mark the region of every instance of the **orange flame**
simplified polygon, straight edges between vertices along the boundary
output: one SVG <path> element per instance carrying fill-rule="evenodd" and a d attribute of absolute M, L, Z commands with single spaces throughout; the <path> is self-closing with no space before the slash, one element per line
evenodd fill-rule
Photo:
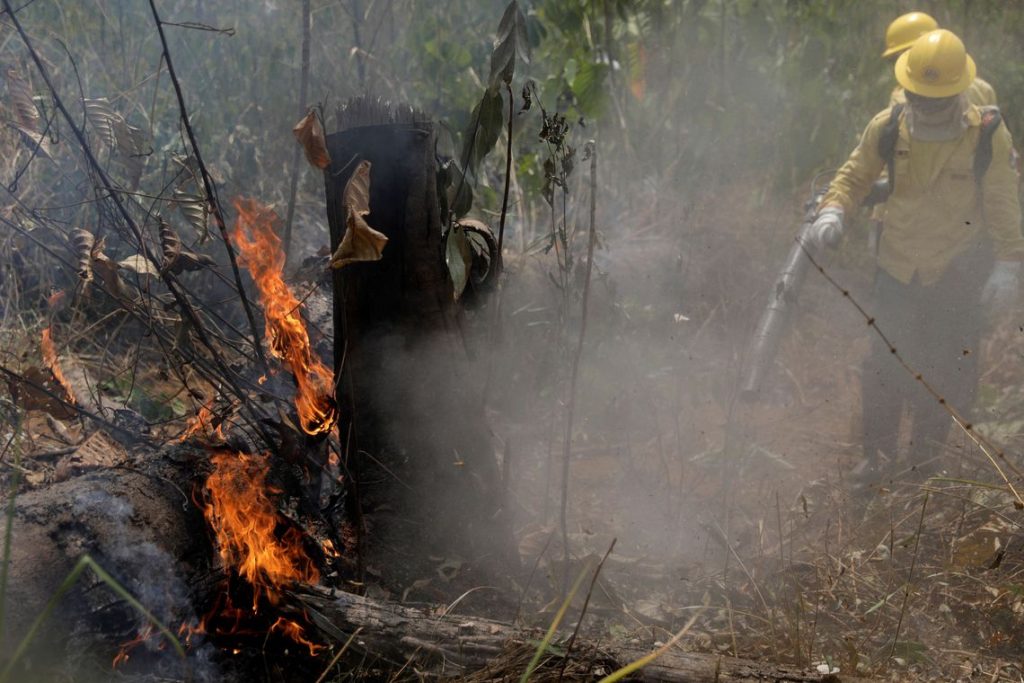
<path fill-rule="evenodd" d="M 297 643 L 304 645 L 308 648 L 311 656 L 316 656 L 323 647 L 312 642 L 305 638 L 305 633 L 303 628 L 297 623 L 280 616 L 270 628 L 271 633 L 275 631 L 283 633 Z"/>
<path fill-rule="evenodd" d="M 73 404 L 77 403 L 73 392 L 70 385 L 62 371 L 51 335 L 51 328 L 47 327 L 42 330 L 40 344 L 44 363 L 50 371 L 57 383 L 63 391 L 65 400 L 69 403 Z"/>
<path fill-rule="evenodd" d="M 251 199 L 235 198 L 234 203 L 238 216 L 233 236 L 240 252 L 241 262 L 251 273 L 259 291 L 259 299 L 265 310 L 266 332 L 271 354 L 286 363 L 295 377 L 297 385 L 295 403 L 303 431 L 312 435 L 329 432 L 337 418 L 337 411 L 332 397 L 333 374 L 312 351 L 307 330 L 299 312 L 301 304 L 282 278 L 285 259 L 280 240 L 273 230 L 279 219 L 270 208 Z"/>
<path fill-rule="evenodd" d="M 207 506 L 203 512 L 215 534 L 219 553 L 226 566 L 234 568 L 254 589 L 252 613 L 257 612 L 259 598 L 262 594 L 274 605 L 277 601 L 281 586 L 296 581 L 315 583 L 320 579 L 314 563 L 306 556 L 298 533 L 291 529 L 279 538 L 276 532 L 278 513 L 270 494 L 276 493 L 266 482 L 266 458 L 218 450 L 211 459 L 215 469 L 205 483 Z"/>
<path fill-rule="evenodd" d="M 184 432 L 178 439 L 178 443 L 183 443 L 200 432 L 209 432 L 214 415 L 210 407 L 214 404 L 212 398 L 202 406 L 197 414 L 190 419 Z"/>
<path fill-rule="evenodd" d="M 115 669 L 129 661 L 131 651 L 156 635 L 156 630 L 148 624 L 139 631 L 137 637 L 121 645 L 119 651 L 113 659 L 112 666 Z"/>

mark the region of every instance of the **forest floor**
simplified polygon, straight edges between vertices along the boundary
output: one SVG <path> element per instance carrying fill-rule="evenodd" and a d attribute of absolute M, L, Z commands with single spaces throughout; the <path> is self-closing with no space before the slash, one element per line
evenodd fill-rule
<path fill-rule="evenodd" d="M 748 404 L 735 400 L 743 352 L 778 259 L 730 252 L 729 243 L 758 244 L 733 228 L 720 235 L 688 234 L 689 245 L 707 257 L 691 270 L 657 228 L 624 241 L 611 236 L 598 268 L 588 343 L 585 349 L 571 450 L 568 519 L 571 558 L 566 568 L 559 531 L 564 404 L 548 374 L 553 364 L 564 362 L 540 325 L 555 305 L 545 277 L 523 264 L 508 274 L 507 365 L 488 414 L 508 471 L 507 484 L 523 568 L 498 598 L 458 573 L 472 558 L 436 557 L 436 574 L 386 589 L 370 587 L 370 596 L 413 601 L 450 602 L 458 596 L 459 613 L 509 617 L 543 628 L 550 622 L 564 578 L 593 567 L 616 538 L 590 599 L 584 630 L 592 637 L 625 640 L 651 648 L 694 620 L 679 647 L 894 680 L 1023 681 L 1019 642 L 1024 638 L 1024 563 L 1020 515 L 992 466 L 963 433 L 954 433 L 941 460 L 948 476 L 925 481 L 908 463 L 894 463 L 891 477 L 880 490 L 855 490 L 849 478 L 859 459 L 859 366 L 871 333 L 852 306 L 816 273 L 811 273 L 772 376 L 758 401 Z M 987 336 L 980 402 L 990 416 L 988 432 L 1008 450 L 1019 443 L 1024 334 L 1006 322 Z M 35 413 L 25 425 L 35 440 L 32 452 L 53 454 L 24 463 L 28 486 L 61 478 L 61 450 L 85 434 Z M 154 437 L 175 439 L 197 407 L 157 368 L 131 380 L 144 387 L 167 417 L 151 427 Z M 828 271 L 864 302 L 871 274 L 848 247 L 828 263 Z M 761 240 L 772 255 L 791 240 L 790 213 L 781 210 Z M 23 330 L 10 346 L 32 347 L 35 334 Z M 722 274 L 745 255 L 755 267 Z M 105 353 L 101 340 L 78 360 Z M 568 621 L 579 617 L 581 594 Z"/>
<path fill-rule="evenodd" d="M 1021 552 L 1021 515 L 992 465 L 962 431 L 951 434 L 945 453 L 936 454 L 945 476 L 926 480 L 907 459 L 894 461 L 881 488 L 856 488 L 850 476 L 859 461 L 859 366 L 872 334 L 854 308 L 817 273 L 811 273 L 771 380 L 754 404 L 735 400 L 742 335 L 727 322 L 692 319 L 683 323 L 708 330 L 688 335 L 686 344 L 662 344 L 659 358 L 644 350 L 644 373 L 603 388 L 609 374 L 597 369 L 589 373 L 590 416 L 574 434 L 570 492 L 570 531 L 574 558 L 601 557 L 612 538 L 618 539 L 591 610 L 608 635 L 663 642 L 696 614 L 685 648 L 795 663 L 890 680 L 1024 681 L 1019 642 L 1024 635 L 1024 556 Z M 522 525 L 520 540 L 524 562 L 539 562 L 557 583 L 563 551 L 558 540 L 558 475 L 563 435 L 556 429 L 542 436 L 527 423 L 508 426 L 519 472 L 514 487 Z M 1005 321 L 989 333 L 983 353 L 981 405 L 992 418 L 986 429 L 1009 451 L 1020 428 L 1013 415 L 1023 341 L 1017 329 Z M 846 247 L 827 267 L 856 300 L 866 303 L 871 273 Z M 764 289 L 733 307 L 735 317 L 758 313 Z M 599 365 L 628 354 L 631 345 L 619 339 L 616 352 L 595 352 L 589 362 Z M 594 394 L 605 399 L 607 412 L 593 411 Z M 624 337 L 641 335 L 634 326 Z"/>

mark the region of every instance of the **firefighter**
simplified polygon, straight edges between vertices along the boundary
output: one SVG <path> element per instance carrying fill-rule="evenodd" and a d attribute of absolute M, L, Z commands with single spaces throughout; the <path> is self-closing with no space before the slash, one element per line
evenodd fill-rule
<path fill-rule="evenodd" d="M 831 183 L 810 233 L 819 248 L 837 243 L 844 228 L 844 217 L 854 212 L 884 168 L 891 168 L 893 181 L 882 219 L 872 306 L 877 324 L 901 355 L 956 408 L 969 411 L 977 383 L 977 353 L 980 331 L 987 316 L 1006 309 L 1016 300 L 1024 243 L 1020 229 L 1021 211 L 1017 191 L 1016 159 L 1010 135 L 995 109 L 970 104 L 965 94 L 976 77 L 976 67 L 959 38 L 948 30 L 935 30 L 917 39 L 894 63 L 895 78 L 906 91 L 906 108 L 883 110 L 870 121 L 860 142 Z M 905 404 L 911 416 L 911 450 L 914 463 L 925 470 L 946 436 L 951 421 L 940 405 L 900 367 L 887 344 L 875 335 L 862 368 L 864 479 L 877 477 L 884 459 L 895 459 L 901 415 Z"/>
<path fill-rule="evenodd" d="M 921 36 L 939 28 L 937 21 L 931 16 L 923 12 L 914 11 L 903 15 L 892 21 L 887 28 L 885 38 L 885 49 L 880 56 L 887 61 L 894 62 Z M 994 88 L 984 80 L 976 76 L 965 93 L 968 102 L 980 106 L 997 106 L 997 98 Z M 868 233 L 868 248 L 871 253 L 876 254 L 884 207 L 880 205 L 873 210 L 871 217 L 871 226 Z M 904 88 L 898 84 L 892 89 L 889 106 L 906 104 Z M 886 172 L 883 170 L 882 181 L 886 181 Z"/>

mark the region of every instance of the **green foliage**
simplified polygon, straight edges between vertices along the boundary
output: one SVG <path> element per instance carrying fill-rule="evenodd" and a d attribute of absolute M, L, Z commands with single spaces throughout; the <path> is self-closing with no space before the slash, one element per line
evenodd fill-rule
<path fill-rule="evenodd" d="M 463 150 L 461 157 L 462 169 L 469 174 L 475 173 L 481 162 L 490 152 L 494 147 L 501 133 L 505 119 L 503 113 L 503 98 L 500 90 L 493 90 L 488 88 L 484 93 L 480 101 L 475 107 L 471 116 L 471 122 L 464 135 Z"/>
<path fill-rule="evenodd" d="M 498 41 L 491 58 L 491 68 L 489 82 L 489 89 L 497 91 L 501 83 L 511 86 L 517 59 L 529 62 L 529 40 L 526 28 L 526 20 L 521 10 L 517 0 L 512 0 L 506 9 L 498 28 Z"/>

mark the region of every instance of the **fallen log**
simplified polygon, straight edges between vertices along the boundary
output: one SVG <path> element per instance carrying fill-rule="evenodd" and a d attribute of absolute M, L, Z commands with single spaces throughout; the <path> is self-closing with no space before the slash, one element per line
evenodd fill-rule
<path fill-rule="evenodd" d="M 311 622 L 327 639 L 343 643 L 359 628 L 359 634 L 351 646 L 365 659 L 369 657 L 381 671 L 414 670 L 422 675 L 478 681 L 497 680 L 518 680 L 543 634 L 486 618 L 457 615 L 444 615 L 431 607 L 409 606 L 380 602 L 352 594 L 314 587 L 306 587 L 292 595 L 304 604 Z M 636 675 L 642 680 L 675 683 L 696 683 L 764 681 L 803 683 L 855 683 L 864 679 L 834 674 L 822 674 L 798 667 L 671 649 Z M 599 643 L 580 638 L 570 654 L 566 670 L 575 676 L 597 679 L 648 654 L 656 648 L 627 644 Z M 562 655 L 552 655 L 531 679 L 537 681 L 558 678 L 563 662 Z"/>

